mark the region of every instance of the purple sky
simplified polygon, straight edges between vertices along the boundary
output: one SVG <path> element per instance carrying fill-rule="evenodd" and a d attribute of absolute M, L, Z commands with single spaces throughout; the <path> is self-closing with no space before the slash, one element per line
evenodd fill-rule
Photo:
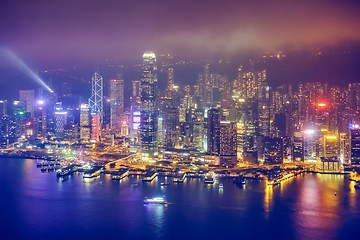
<path fill-rule="evenodd" d="M 69 60 L 84 60 L 92 58 L 119 57 L 130 57 L 139 56 L 146 50 L 153 50 L 158 53 L 219 53 L 232 54 L 247 50 L 256 50 L 277 51 L 285 48 L 309 47 L 323 45 L 333 45 L 343 42 L 360 41 L 360 5 L 355 1 L 253 1 L 188 1 L 98 1 L 1 1 L 0 3 L 0 44 L 35 62 L 57 64 Z"/>

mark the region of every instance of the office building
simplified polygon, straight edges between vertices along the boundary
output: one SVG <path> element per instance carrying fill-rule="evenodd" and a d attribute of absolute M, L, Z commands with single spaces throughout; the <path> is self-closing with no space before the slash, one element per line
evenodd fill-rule
<path fill-rule="evenodd" d="M 118 132 L 122 131 L 121 130 L 122 122 L 125 121 L 124 112 L 124 81 L 121 74 L 118 74 L 118 78 L 116 79 L 111 79 L 110 82 L 110 127 L 113 131 Z"/>
<path fill-rule="evenodd" d="M 140 138 L 141 158 L 144 160 L 153 160 L 157 155 L 158 150 L 157 133 L 157 129 L 158 121 L 157 123 L 158 111 L 156 98 L 157 90 L 157 68 L 156 57 L 153 52 L 148 51 L 143 54 L 143 62 L 141 84 L 141 113 L 140 134 Z"/>

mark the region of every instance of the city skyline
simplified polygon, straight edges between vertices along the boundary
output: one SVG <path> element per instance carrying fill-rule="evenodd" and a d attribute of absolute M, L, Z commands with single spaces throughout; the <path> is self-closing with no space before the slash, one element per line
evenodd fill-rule
<path fill-rule="evenodd" d="M 202 1 L 50 0 L 3 0 L 0 6 L 0 239 L 238 239 L 354 239 L 359 236 L 360 202 L 360 1 L 281 1 L 263 0 L 251 1 Z"/>

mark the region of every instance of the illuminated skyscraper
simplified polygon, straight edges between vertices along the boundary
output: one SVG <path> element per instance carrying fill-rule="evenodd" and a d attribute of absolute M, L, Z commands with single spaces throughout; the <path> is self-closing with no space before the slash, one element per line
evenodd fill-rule
<path fill-rule="evenodd" d="M 168 90 L 172 91 L 171 90 L 173 89 L 174 83 L 174 72 L 173 68 L 168 68 L 167 72 L 168 86 Z"/>
<path fill-rule="evenodd" d="M 67 123 L 67 113 L 65 110 L 64 112 L 62 108 L 57 108 L 55 112 L 55 133 L 57 137 L 63 138 L 64 136 L 64 130 L 65 126 Z"/>
<path fill-rule="evenodd" d="M 338 141 L 337 137 L 334 135 L 328 135 L 324 137 L 324 157 L 329 158 L 338 158 L 338 149 L 339 151 Z"/>
<path fill-rule="evenodd" d="M 360 128 L 357 124 L 351 131 L 351 165 L 356 167 L 360 167 Z"/>
<path fill-rule="evenodd" d="M 110 80 L 110 109 L 111 113 L 110 124 L 111 129 L 120 132 L 122 124 L 122 121 L 124 121 L 124 81 L 121 74 L 118 74 L 118 78 Z"/>
<path fill-rule="evenodd" d="M 223 165 L 235 165 L 237 162 L 237 127 L 235 122 L 221 121 L 220 124 L 220 164 Z"/>
<path fill-rule="evenodd" d="M 99 113 L 91 113 L 91 142 L 97 142 L 99 141 L 100 131 L 99 121 L 100 121 Z"/>
<path fill-rule="evenodd" d="M 89 100 L 89 101 L 91 108 L 91 112 L 94 113 L 99 113 L 100 124 L 104 123 L 103 122 L 103 96 L 103 77 L 98 74 L 98 72 L 95 72 L 94 76 L 92 78 L 92 94 Z"/>
<path fill-rule="evenodd" d="M 207 150 L 210 155 L 219 155 L 220 153 L 220 121 L 221 115 L 219 110 L 217 109 L 210 109 L 212 110 L 208 110 L 207 115 L 208 119 L 207 126 Z"/>
<path fill-rule="evenodd" d="M 264 149 L 265 163 L 276 164 L 282 164 L 283 162 L 283 138 L 275 138 L 265 137 L 264 140 Z"/>
<path fill-rule="evenodd" d="M 177 108 L 166 108 L 164 113 L 165 131 L 165 137 L 164 146 L 168 147 L 169 148 L 178 148 L 179 146 L 179 109 Z"/>
<path fill-rule="evenodd" d="M 32 119 L 34 116 L 34 90 L 20 90 L 19 93 L 19 100 L 21 101 L 25 101 L 26 103 L 27 108 L 27 112 L 30 112 Z"/>
<path fill-rule="evenodd" d="M 132 83 L 132 95 L 131 100 L 132 98 L 132 103 L 140 103 L 141 97 L 141 82 L 137 80 L 134 80 Z"/>
<path fill-rule="evenodd" d="M 141 156 L 143 160 L 149 160 L 153 159 L 157 154 L 158 147 L 157 138 L 157 123 L 158 111 L 156 102 L 157 84 L 157 68 L 156 57 L 153 52 L 148 51 L 143 54 L 143 61 L 141 85 L 141 113 L 140 134 L 140 138 Z"/>
<path fill-rule="evenodd" d="M 87 104 L 81 104 L 80 115 L 80 140 L 86 142 L 90 140 L 91 126 L 91 119 L 90 106 Z"/>
<path fill-rule="evenodd" d="M 259 128 L 259 131 L 260 135 L 265 136 L 269 136 L 270 134 L 270 105 L 269 92 L 269 88 L 268 84 L 264 81 L 260 84 L 259 88 L 258 103 Z"/>

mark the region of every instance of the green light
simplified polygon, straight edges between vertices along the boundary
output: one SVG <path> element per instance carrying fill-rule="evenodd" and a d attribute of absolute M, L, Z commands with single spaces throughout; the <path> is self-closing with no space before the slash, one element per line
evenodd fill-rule
<path fill-rule="evenodd" d="M 24 113 L 25 112 L 21 111 L 17 113 L 20 115 L 23 115 Z"/>

